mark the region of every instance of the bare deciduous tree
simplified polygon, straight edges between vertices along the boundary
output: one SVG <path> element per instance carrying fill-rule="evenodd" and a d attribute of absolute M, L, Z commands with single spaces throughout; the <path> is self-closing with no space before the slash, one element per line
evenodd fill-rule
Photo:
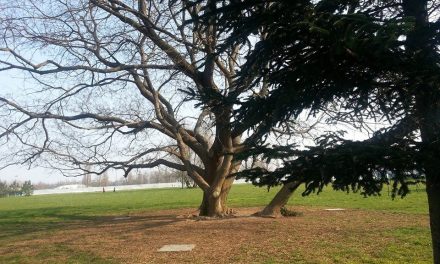
<path fill-rule="evenodd" d="M 0 94 L 0 144 L 14 151 L 1 153 L 2 167 L 19 164 L 37 164 L 57 169 L 67 176 L 102 174 L 110 170 L 122 170 L 126 176 L 133 170 L 164 166 L 184 172 L 204 191 L 203 200 L 200 209 L 200 215 L 219 216 L 227 214 L 226 199 L 241 162 L 233 160 L 233 155 L 243 150 L 242 137 L 252 141 L 251 124 L 231 127 L 234 104 L 245 93 L 230 88 L 241 59 L 250 48 L 245 45 L 237 45 L 219 55 L 217 48 L 226 37 L 216 31 L 215 20 L 200 25 L 185 22 L 189 18 L 215 8 L 215 1 L 206 1 L 193 5 L 187 5 L 186 1 L 106 0 L 31 0 L 18 4 L 1 0 L 0 5 L 0 29 L 2 37 L 0 48 L 0 71 L 26 78 L 26 85 L 7 94 Z M 260 91 L 252 91 L 259 96 L 264 96 L 267 87 L 261 84 Z M 232 103 L 225 104 L 225 99 Z"/>
<path fill-rule="evenodd" d="M 238 46 L 223 57 L 217 56 L 215 47 L 223 36 L 216 35 L 215 23 L 194 29 L 193 25 L 183 23 L 189 17 L 212 7 L 214 0 L 190 7 L 170 1 L 128 1 L 104 0 L 77 1 L 57 0 L 35 1 L 17 4 L 1 1 L 1 29 L 2 33 L 0 67 L 1 71 L 10 71 L 14 74 L 28 77 L 26 87 L 0 97 L 1 120 L 0 131 L 1 144 L 6 147 L 13 147 L 14 151 L 2 154 L 3 166 L 20 163 L 32 164 L 36 162 L 59 170 L 68 176 L 92 173 L 100 174 L 112 169 L 123 170 L 126 176 L 133 169 L 165 166 L 186 172 L 204 192 L 200 215 L 218 216 L 227 213 L 225 202 L 234 177 L 229 177 L 240 167 L 240 162 L 233 161 L 233 154 L 238 151 L 244 127 L 232 132 L 230 124 L 233 105 L 218 107 L 219 100 L 230 93 L 229 88 L 241 52 Z M 187 100 L 188 94 L 194 91 L 199 94 L 210 94 L 213 98 L 203 103 L 203 110 L 195 110 L 193 101 Z M 190 159 L 191 151 L 201 160 L 201 165 L 194 164 Z M 209 133 L 201 128 L 208 123 Z"/>

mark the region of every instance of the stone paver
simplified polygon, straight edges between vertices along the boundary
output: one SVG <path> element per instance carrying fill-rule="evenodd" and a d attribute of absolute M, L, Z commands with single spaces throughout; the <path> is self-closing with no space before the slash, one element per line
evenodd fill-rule
<path fill-rule="evenodd" d="M 158 251 L 161 252 L 171 252 L 186 251 L 190 251 L 195 248 L 195 244 L 172 244 L 168 245 L 165 245 L 161 247 Z"/>

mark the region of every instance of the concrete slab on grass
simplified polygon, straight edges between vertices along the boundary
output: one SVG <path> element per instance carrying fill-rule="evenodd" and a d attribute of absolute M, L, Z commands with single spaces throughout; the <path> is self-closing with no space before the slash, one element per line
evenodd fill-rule
<path fill-rule="evenodd" d="M 173 252 L 188 251 L 192 251 L 193 248 L 194 250 L 195 244 L 171 244 L 169 245 L 165 245 L 161 247 L 158 251 L 161 252 Z"/>
<path fill-rule="evenodd" d="M 339 208 L 327 208 L 329 209 L 325 209 L 323 210 L 330 211 L 343 211 L 347 209 Z"/>

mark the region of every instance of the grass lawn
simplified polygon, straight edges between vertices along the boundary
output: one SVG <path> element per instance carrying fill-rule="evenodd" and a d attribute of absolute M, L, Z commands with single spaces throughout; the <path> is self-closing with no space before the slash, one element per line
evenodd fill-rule
<path fill-rule="evenodd" d="M 211 260 L 220 263 L 432 263 L 426 193 L 421 185 L 405 198 L 392 200 L 387 194 L 387 189 L 381 196 L 365 198 L 358 194 L 348 194 L 327 189 L 319 195 L 301 196 L 301 190 L 289 202 L 290 209 L 302 211 L 302 216 L 286 219 L 243 218 L 206 221 L 197 221 L 180 217 L 195 211 L 201 199 L 201 191 L 197 189 L 158 189 L 117 192 L 51 195 L 0 198 L 0 263 L 179 263 L 183 262 L 206 263 L 220 251 L 229 252 L 228 257 Z M 264 206 L 277 191 L 245 185 L 235 185 L 230 193 L 229 204 L 232 208 Z M 180 255 L 162 255 L 155 252 L 158 243 L 167 239 L 197 241 L 198 250 Z M 335 207 L 349 209 L 343 212 L 327 212 L 322 209 Z M 131 216 L 131 221 L 111 221 L 118 216 Z M 213 247 L 207 246 L 217 244 L 217 250 L 207 253 Z M 117 256 L 113 254 L 116 250 L 121 253 Z M 200 251 L 205 245 L 207 250 Z M 216 236 L 208 232 L 221 234 Z M 194 230 L 187 234 L 188 229 Z"/>

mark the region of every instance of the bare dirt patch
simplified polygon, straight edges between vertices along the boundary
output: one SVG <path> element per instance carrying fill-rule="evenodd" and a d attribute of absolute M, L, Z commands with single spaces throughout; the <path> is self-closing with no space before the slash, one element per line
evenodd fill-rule
<path fill-rule="evenodd" d="M 397 228 L 428 227 L 428 217 L 424 215 L 415 215 L 359 210 L 330 211 L 295 206 L 294 211 L 302 212 L 302 216 L 272 219 L 251 216 L 259 208 L 243 208 L 238 210 L 235 217 L 219 219 L 203 219 L 192 217 L 194 210 L 169 210 L 117 216 L 101 217 L 87 221 L 78 221 L 66 224 L 64 228 L 23 240 L 11 241 L 0 247 L 0 255 L 18 253 L 34 258 L 35 262 L 46 263 L 45 254 L 55 249 L 58 255 L 50 257 L 50 262 L 64 262 L 71 252 L 96 256 L 97 258 L 118 263 L 265 263 L 270 262 L 296 263 L 307 262 L 330 263 L 335 262 L 333 255 L 348 250 L 373 258 L 383 247 L 396 242 L 394 237 L 386 235 L 387 231 Z M 168 244 L 196 244 L 195 249 L 187 252 L 156 252 L 161 247 Z"/>

